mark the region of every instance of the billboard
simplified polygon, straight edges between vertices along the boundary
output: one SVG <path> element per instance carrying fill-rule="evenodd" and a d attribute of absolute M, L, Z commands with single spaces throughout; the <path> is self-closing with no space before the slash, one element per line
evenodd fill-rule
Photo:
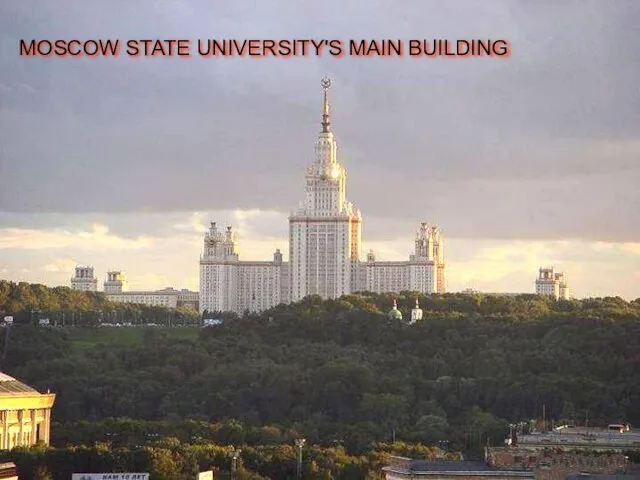
<path fill-rule="evenodd" d="M 149 473 L 73 473 L 72 476 L 72 480 L 149 480 Z"/>
<path fill-rule="evenodd" d="M 213 471 L 204 471 L 206 472 L 201 472 L 197 474 L 196 480 L 213 480 Z"/>

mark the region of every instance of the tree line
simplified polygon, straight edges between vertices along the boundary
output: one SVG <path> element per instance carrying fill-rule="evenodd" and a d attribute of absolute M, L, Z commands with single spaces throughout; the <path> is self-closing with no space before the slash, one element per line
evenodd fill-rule
<path fill-rule="evenodd" d="M 24 323 L 14 326 L 7 356 L 7 373 L 43 391 L 49 389 L 57 394 L 53 415 L 52 441 L 58 452 L 80 447 L 108 449 L 113 452 L 165 448 L 156 443 L 169 438 L 184 448 L 226 448 L 233 443 L 270 453 L 274 448 L 291 449 L 293 438 L 303 437 L 318 451 L 340 451 L 351 457 L 365 458 L 386 444 L 424 445 L 477 456 L 486 444 L 502 445 L 510 424 L 540 417 L 544 408 L 550 421 L 583 424 L 588 415 L 590 425 L 624 422 L 638 424 L 640 418 L 640 302 L 611 298 L 559 301 L 533 295 L 506 297 L 473 294 L 419 295 L 408 291 L 395 296 L 405 320 L 390 320 L 387 316 L 394 296 L 363 293 L 326 301 L 312 296 L 292 305 L 281 305 L 260 314 L 228 317 L 221 325 L 201 329 L 195 339 L 176 338 L 170 330 L 147 329 L 139 345 L 99 344 L 79 350 L 65 329 L 41 329 Z M 326 478 L 362 478 L 380 470 L 371 461 L 353 476 L 330 469 Z M 423 320 L 413 325 L 406 322 L 417 296 L 425 314 Z M 252 463 L 244 462 L 249 471 L 272 478 L 285 478 Z M 264 466 L 277 457 L 265 452 Z"/>
<path fill-rule="evenodd" d="M 226 479 L 232 478 L 232 454 L 237 451 L 235 479 L 296 479 L 297 467 L 297 453 L 294 444 L 279 443 L 260 445 L 245 444 L 238 446 L 201 441 L 185 443 L 174 437 L 166 437 L 139 445 L 116 445 L 104 442 L 97 442 L 90 446 L 83 444 L 58 448 L 45 448 L 43 444 L 28 448 L 21 447 L 0 454 L 0 461 L 12 461 L 16 463 L 22 480 L 68 480 L 73 473 L 110 472 L 126 471 L 131 472 L 149 472 L 153 480 L 169 480 L 194 478 L 198 472 L 213 470 L 215 478 Z M 383 480 L 382 467 L 388 464 L 390 455 L 399 455 L 433 459 L 437 458 L 460 459 L 458 454 L 447 454 L 437 447 L 397 442 L 393 444 L 377 444 L 365 454 L 358 455 L 350 454 L 341 446 L 324 447 L 317 445 L 304 446 L 301 468 L 302 478 L 318 480 L 352 479 Z"/>
<path fill-rule="evenodd" d="M 100 323 L 142 325 L 152 323 L 160 325 L 200 325 L 200 315 L 192 309 L 180 307 L 172 310 L 166 307 L 110 302 L 104 292 L 85 292 L 61 286 L 50 288 L 40 284 L 18 283 L 0 280 L 0 320 L 6 316 L 13 316 L 15 324 L 37 324 L 40 319 L 48 319 L 53 326 L 97 327 Z"/>

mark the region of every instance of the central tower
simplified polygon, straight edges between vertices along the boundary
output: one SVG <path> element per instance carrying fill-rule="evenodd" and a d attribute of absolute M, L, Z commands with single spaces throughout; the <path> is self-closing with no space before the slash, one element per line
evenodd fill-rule
<path fill-rule="evenodd" d="M 337 144 L 331 128 L 331 120 L 328 94 L 331 84 L 330 79 L 324 78 L 321 82 L 323 93 L 323 103 L 321 129 L 315 143 L 315 161 L 306 167 L 306 195 L 296 211 L 289 216 L 290 274 L 290 301 L 297 301 L 308 295 L 316 294 L 326 298 L 336 298 L 355 290 L 359 284 L 358 277 L 358 264 L 360 257 L 362 215 L 346 198 L 346 170 L 337 161 Z"/>

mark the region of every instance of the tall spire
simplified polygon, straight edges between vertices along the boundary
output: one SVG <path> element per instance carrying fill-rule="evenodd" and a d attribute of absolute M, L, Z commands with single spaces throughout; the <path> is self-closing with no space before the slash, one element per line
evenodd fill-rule
<path fill-rule="evenodd" d="M 321 81 L 321 85 L 323 89 L 324 97 L 323 102 L 322 127 L 322 133 L 328 133 L 330 130 L 330 118 L 328 96 L 328 91 L 331 86 L 331 81 L 329 77 L 325 76 Z"/>

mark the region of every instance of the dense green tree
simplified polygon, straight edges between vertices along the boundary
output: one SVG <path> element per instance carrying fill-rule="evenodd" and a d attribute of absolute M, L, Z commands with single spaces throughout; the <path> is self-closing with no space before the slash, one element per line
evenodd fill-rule
<path fill-rule="evenodd" d="M 362 478 L 367 475 L 362 458 L 373 454 L 381 442 L 419 442 L 477 454 L 484 444 L 501 442 L 509 422 L 527 421 L 540 416 L 544 407 L 548 420 L 583 423 L 588 415 L 590 424 L 624 421 L 638 424 L 640 415 L 640 302 L 611 298 L 562 301 L 530 295 L 511 297 L 451 294 L 427 296 L 408 291 L 395 295 L 406 319 L 417 297 L 425 311 L 425 319 L 412 326 L 405 321 L 390 321 L 386 315 L 394 296 L 368 293 L 351 294 L 332 301 L 313 296 L 291 305 L 280 305 L 259 315 L 221 315 L 223 324 L 202 329 L 189 339 L 178 335 L 180 328 L 148 329 L 135 341 L 124 333 L 121 342 L 78 343 L 78 330 L 97 338 L 99 331 L 89 327 L 93 311 L 103 320 L 135 319 L 141 323 L 166 316 L 167 310 L 109 304 L 101 295 L 0 281 L 0 310 L 23 316 L 11 329 L 5 371 L 42 390 L 50 389 L 57 394 L 52 441 L 59 450 L 30 459 L 55 473 L 73 471 L 57 466 L 66 447 L 73 448 L 74 468 L 109 461 L 95 445 L 108 445 L 107 450 L 129 451 L 126 464 L 155 469 L 167 476 L 189 472 L 206 462 L 223 470 L 229 464 L 222 447 L 245 445 L 243 460 L 247 473 L 282 478 L 295 472 L 294 439 L 303 435 L 311 445 L 320 445 L 324 456 L 308 457 L 305 469 L 325 479 L 340 472 Z M 42 328 L 30 324 L 30 317 L 37 318 L 36 309 L 64 315 L 66 328 Z M 195 449 L 216 444 L 216 455 Z M 327 458 L 341 457 L 339 470 Z M 0 341 L 2 346 L 8 329 L 2 330 Z M 176 442 L 157 443 L 173 436 Z M 81 317 L 87 326 L 77 327 Z"/>

